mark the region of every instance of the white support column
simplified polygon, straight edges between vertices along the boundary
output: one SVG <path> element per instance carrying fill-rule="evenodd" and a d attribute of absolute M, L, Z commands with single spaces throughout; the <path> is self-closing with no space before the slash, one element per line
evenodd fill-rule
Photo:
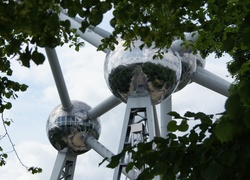
<path fill-rule="evenodd" d="M 59 151 L 56 159 L 52 173 L 50 180 L 58 180 L 62 179 L 67 180 L 73 180 L 75 167 L 77 156 L 77 155 L 72 154 L 68 152 L 67 148 L 66 148 L 63 150 Z"/>
<path fill-rule="evenodd" d="M 168 133 L 167 130 L 167 126 L 168 124 L 172 119 L 173 118 L 169 115 L 168 114 L 171 110 L 172 112 L 172 96 L 170 96 L 170 97 L 161 103 L 160 106 L 161 120 L 160 127 L 161 137 L 166 138 Z"/>
<path fill-rule="evenodd" d="M 145 121 L 147 132 L 145 132 L 144 136 L 149 136 L 148 141 L 149 141 L 153 140 L 159 130 L 158 123 L 154 121 L 157 121 L 157 116 L 155 108 L 152 104 L 152 102 L 149 94 L 144 94 L 146 95 L 134 96 L 129 97 L 127 101 L 127 105 L 124 118 L 120 140 L 120 142 L 118 150 L 119 154 L 126 146 L 127 145 L 132 145 L 131 138 L 132 140 L 131 136 L 133 132 L 131 130 L 131 126 L 135 125 L 137 123 L 141 123 L 141 121 Z M 130 161 L 129 159 L 125 160 L 125 156 L 121 161 L 121 163 L 116 168 L 114 172 L 113 180 L 119 180 L 121 176 L 121 171 L 125 170 L 126 164 Z M 136 179 L 138 175 L 140 172 L 140 170 L 135 170 L 135 173 L 134 173 L 132 178 L 129 179 L 133 180 Z M 138 113 L 144 113 L 145 117 L 141 117 Z M 142 119 L 137 121 L 136 121 L 136 117 L 140 117 Z M 155 177 L 155 179 L 159 180 L 159 177 Z"/>
<path fill-rule="evenodd" d="M 158 137 L 162 136 L 161 135 L 160 127 L 158 119 L 157 112 L 155 105 L 153 105 L 154 118 L 155 128 L 155 132 L 156 130 L 155 135 Z"/>

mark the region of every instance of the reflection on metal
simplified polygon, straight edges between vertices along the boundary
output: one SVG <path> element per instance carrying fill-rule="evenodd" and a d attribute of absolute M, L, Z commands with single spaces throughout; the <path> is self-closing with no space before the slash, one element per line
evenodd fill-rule
<path fill-rule="evenodd" d="M 105 79 L 108 86 L 114 95 L 123 102 L 127 102 L 128 97 L 135 94 L 140 91 L 145 90 L 150 94 L 153 104 L 157 104 L 161 102 L 172 94 L 176 88 L 179 82 L 181 74 L 181 60 L 170 51 L 163 54 L 163 58 L 152 59 L 155 54 L 156 54 L 157 50 L 152 48 L 148 48 L 144 47 L 141 51 L 140 47 L 141 41 L 136 41 L 133 48 L 130 50 L 126 50 L 123 46 L 124 41 L 120 41 L 115 50 L 108 52 L 105 60 L 104 69 Z"/>
<path fill-rule="evenodd" d="M 176 52 L 177 56 L 181 59 L 182 69 L 181 75 L 180 82 L 177 87 L 175 91 L 175 92 L 179 91 L 185 87 L 185 86 L 191 82 L 191 80 L 195 73 L 197 64 L 197 56 L 199 55 L 194 55 L 191 53 L 185 53 L 181 55 Z"/>
<path fill-rule="evenodd" d="M 174 41 L 170 49 L 171 49 L 176 56 L 178 56 L 181 61 L 182 68 L 180 82 L 175 92 L 179 91 L 184 88 L 187 84 L 191 83 L 192 77 L 194 76 L 196 69 L 197 66 L 199 66 L 203 68 L 205 67 L 205 59 L 202 58 L 199 53 L 195 54 L 193 54 L 192 48 L 189 47 L 188 49 L 185 48 L 184 41 L 179 39 Z M 197 39 L 198 35 L 198 34 L 187 33 L 185 39 L 191 44 Z"/>
<path fill-rule="evenodd" d="M 84 141 L 84 136 L 89 135 L 94 136 L 97 140 L 99 137 L 101 132 L 101 128 L 100 124 L 99 119 L 90 119 L 88 116 L 88 111 L 92 108 L 85 103 L 78 101 L 72 101 L 73 108 L 69 111 L 63 111 L 61 105 L 57 106 L 50 114 L 47 122 L 47 134 L 50 142 L 53 146 L 55 148 L 59 151 L 63 150 L 64 148 L 68 148 L 68 151 L 75 154 L 81 154 L 91 149 Z"/>
<path fill-rule="evenodd" d="M 151 141 L 154 137 L 159 135 L 159 127 L 155 121 L 157 121 L 155 109 L 152 103 L 150 95 L 147 93 L 134 96 L 129 96 L 127 101 L 127 105 L 124 118 L 121 135 L 119 147 L 119 153 L 128 145 L 132 146 L 137 144 L 141 142 Z M 122 171 L 124 171 L 127 165 L 131 160 L 131 154 L 126 154 L 121 160 L 120 164 L 116 168 L 114 173 L 113 180 L 119 180 L 121 176 Z M 137 169 L 133 168 L 133 174 L 130 172 L 133 175 L 132 180 L 136 179 L 137 177 L 143 169 Z"/>

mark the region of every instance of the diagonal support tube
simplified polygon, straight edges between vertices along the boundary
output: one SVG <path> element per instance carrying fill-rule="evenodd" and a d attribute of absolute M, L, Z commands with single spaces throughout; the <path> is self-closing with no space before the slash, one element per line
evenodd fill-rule
<path fill-rule="evenodd" d="M 231 83 L 216 75 L 205 69 L 198 66 L 197 65 L 197 69 L 195 74 L 192 80 L 192 81 L 216 92 L 227 97 L 229 96 L 229 91 L 228 91 L 231 84 Z"/>
<path fill-rule="evenodd" d="M 63 13 L 61 12 L 59 15 L 59 19 L 62 21 L 66 21 L 66 20 L 70 21 L 70 28 L 75 29 L 76 29 L 76 33 L 83 39 L 91 44 L 97 48 L 102 44 L 102 39 L 104 38 L 93 31 L 87 28 L 85 32 L 83 32 L 79 29 L 81 26 L 82 25 L 75 20 L 69 17 Z M 107 51 L 109 50 L 104 50 L 105 53 L 109 52 Z"/>
<path fill-rule="evenodd" d="M 67 111 L 71 110 L 72 106 L 67 89 L 63 76 L 59 62 L 55 49 L 49 48 L 50 47 L 45 47 L 45 49 L 48 59 L 52 72 L 55 82 L 59 95 L 60 99 L 62 104 L 63 110 Z"/>
<path fill-rule="evenodd" d="M 99 27 L 95 26 L 90 26 L 89 29 L 90 29 L 96 33 L 104 38 L 106 38 L 110 36 L 111 34 L 111 33 Z M 82 21 L 82 19 L 78 17 L 75 17 L 74 20 L 78 22 L 80 25 Z"/>
<path fill-rule="evenodd" d="M 116 97 L 112 95 L 113 96 L 111 96 L 105 100 L 95 107 L 89 110 L 88 113 L 88 114 L 91 119 L 95 119 L 100 116 L 107 112 L 121 103 Z"/>
<path fill-rule="evenodd" d="M 104 158 L 107 158 L 107 161 L 110 162 L 111 160 L 111 158 L 114 154 L 99 142 L 92 136 L 87 136 L 85 139 L 86 144 L 96 151 L 96 152 Z M 134 174 L 134 171 L 132 170 L 127 173 L 125 169 L 123 169 L 122 172 L 125 176 L 132 180 L 133 178 L 132 174 Z"/>

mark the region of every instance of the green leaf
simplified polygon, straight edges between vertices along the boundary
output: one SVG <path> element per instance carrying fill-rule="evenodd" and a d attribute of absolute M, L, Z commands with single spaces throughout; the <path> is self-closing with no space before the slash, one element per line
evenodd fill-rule
<path fill-rule="evenodd" d="M 28 86 L 24 84 L 23 83 L 20 87 L 20 90 L 23 92 L 27 90 Z"/>
<path fill-rule="evenodd" d="M 197 141 L 199 137 L 195 130 L 191 130 L 189 136 L 190 141 Z"/>
<path fill-rule="evenodd" d="M 75 17 L 77 13 L 73 8 L 69 8 L 67 14 L 71 17 Z"/>
<path fill-rule="evenodd" d="M 34 51 L 31 56 L 32 59 L 35 63 L 37 65 L 43 64 L 43 63 L 45 60 L 45 56 L 41 53 L 37 52 L 39 51 Z"/>
<path fill-rule="evenodd" d="M 244 118 L 243 119 L 244 123 L 249 130 L 250 128 L 250 110 L 248 109 L 244 114 Z"/>
<path fill-rule="evenodd" d="M 90 25 L 87 21 L 83 20 L 81 23 L 81 27 L 80 30 L 83 32 L 85 32 L 86 28 Z"/>
<path fill-rule="evenodd" d="M 101 13 L 105 13 L 111 9 L 112 7 L 111 3 L 106 1 L 101 1 L 101 7 L 99 8 L 101 12 Z"/>
<path fill-rule="evenodd" d="M 126 172 L 129 172 L 131 169 L 132 171 L 132 169 L 134 165 L 134 163 L 133 162 L 129 162 L 126 167 Z"/>
<path fill-rule="evenodd" d="M 5 152 L 4 154 L 3 152 L 2 157 L 6 159 L 8 156 Z"/>
<path fill-rule="evenodd" d="M 186 120 L 183 120 L 178 127 L 178 130 L 182 132 L 186 132 L 188 130 L 189 126 Z"/>
<path fill-rule="evenodd" d="M 11 123 L 11 121 L 6 121 L 5 119 L 4 124 L 6 124 L 8 127 Z"/>
<path fill-rule="evenodd" d="M 101 166 L 105 161 L 109 159 L 110 158 L 106 157 L 99 163 L 99 166 Z"/>
<path fill-rule="evenodd" d="M 215 161 L 213 161 L 206 166 L 207 167 L 201 168 L 201 173 L 202 177 L 206 180 L 210 180 L 214 179 L 212 180 L 218 179 L 219 176 L 222 172 L 222 166 L 218 163 Z"/>
<path fill-rule="evenodd" d="M 219 158 L 219 162 L 227 166 L 231 166 L 236 159 L 237 162 L 236 158 L 236 154 L 233 152 L 228 151 L 230 152 L 228 152 L 227 151 L 223 152 L 223 153 Z"/>
<path fill-rule="evenodd" d="M 89 16 L 89 21 L 91 25 L 96 26 L 101 23 L 103 18 L 103 14 L 98 11 L 100 10 L 96 9 L 92 9 L 92 10 Z"/>
<path fill-rule="evenodd" d="M 111 157 L 111 161 L 107 166 L 107 167 L 112 168 L 113 168 L 117 167 L 119 163 L 122 156 L 122 153 L 115 155 Z"/>
<path fill-rule="evenodd" d="M 152 142 L 147 142 L 149 143 L 140 143 L 137 145 L 138 151 L 142 151 L 145 152 L 152 149 Z"/>
<path fill-rule="evenodd" d="M 195 117 L 196 113 L 195 113 L 188 111 L 183 115 L 186 117 Z"/>
<path fill-rule="evenodd" d="M 42 169 L 38 167 L 31 167 L 27 170 L 33 174 L 42 173 Z"/>
<path fill-rule="evenodd" d="M 250 83 L 246 84 L 243 85 L 245 86 L 241 86 L 239 90 L 239 93 L 241 101 L 245 104 L 244 105 L 250 108 L 250 94 L 249 96 L 250 88 Z M 249 62 L 248 70 L 250 73 L 250 60 Z"/>
<path fill-rule="evenodd" d="M 232 49 L 233 51 L 233 49 L 235 45 L 235 38 L 234 38 L 230 36 L 231 37 L 226 38 L 222 43 L 224 43 L 222 45 L 222 49 L 227 52 L 230 52 Z"/>
<path fill-rule="evenodd" d="M 171 132 L 173 132 L 177 131 L 178 128 L 177 123 L 175 120 L 173 120 L 169 122 L 167 126 L 167 130 Z"/>
<path fill-rule="evenodd" d="M 172 172 L 168 172 L 164 174 L 163 175 L 162 179 L 165 180 L 176 180 L 176 175 Z"/>
<path fill-rule="evenodd" d="M 62 26 L 67 27 L 65 28 L 69 28 L 71 24 L 69 20 L 68 19 L 64 21 L 61 21 Z"/>
<path fill-rule="evenodd" d="M 168 138 L 173 140 L 177 139 L 177 138 L 176 134 L 170 133 L 168 133 L 167 136 Z"/>
<path fill-rule="evenodd" d="M 236 119 L 241 106 L 240 98 L 239 94 L 233 94 L 231 95 L 230 95 L 225 104 L 225 106 L 226 112 L 228 116 L 234 119 L 235 117 Z"/>
<path fill-rule="evenodd" d="M 172 111 L 167 114 L 171 116 L 172 116 L 176 119 L 187 119 L 187 118 L 180 116 L 180 114 L 176 112 Z"/>
<path fill-rule="evenodd" d="M 12 105 L 10 102 L 7 102 L 5 106 L 6 109 L 11 109 Z"/>
<path fill-rule="evenodd" d="M 226 121 L 220 121 L 217 125 L 215 129 L 215 134 L 218 139 L 223 143 L 223 142 L 227 142 L 233 139 L 234 131 L 234 127 L 230 122 Z"/>
<path fill-rule="evenodd" d="M 23 66 L 30 68 L 28 67 L 30 67 L 30 63 L 31 55 L 28 53 L 21 53 L 19 57 L 19 58 L 21 61 Z"/>

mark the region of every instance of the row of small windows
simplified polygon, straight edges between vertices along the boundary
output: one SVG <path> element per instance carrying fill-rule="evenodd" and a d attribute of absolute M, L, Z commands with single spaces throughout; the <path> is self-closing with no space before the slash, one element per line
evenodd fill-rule
<path fill-rule="evenodd" d="M 95 125 L 91 123 L 90 124 L 89 120 L 83 121 L 79 121 L 78 117 L 74 116 L 62 116 L 58 117 L 55 121 L 55 124 L 60 127 L 65 127 L 63 126 L 68 127 L 78 125 L 89 127 L 93 127 Z"/>

